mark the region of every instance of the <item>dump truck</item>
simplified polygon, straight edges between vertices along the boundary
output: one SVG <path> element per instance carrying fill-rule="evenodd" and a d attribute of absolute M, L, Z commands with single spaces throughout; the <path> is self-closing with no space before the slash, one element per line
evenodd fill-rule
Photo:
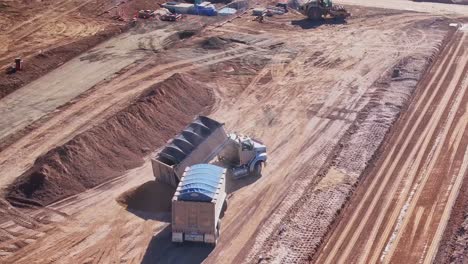
<path fill-rule="evenodd" d="M 216 245 L 220 234 L 220 218 L 222 213 L 226 208 L 226 169 L 215 165 L 207 164 L 198 164 L 186 168 L 181 178 L 172 200 L 172 242 L 177 243 L 182 243 L 186 241 L 201 242 Z"/>
<path fill-rule="evenodd" d="M 181 179 L 182 175 L 187 167 L 197 164 L 207 163 L 217 156 L 226 143 L 228 138 L 224 128 L 224 124 L 218 122 L 205 116 L 198 116 L 166 145 L 161 151 L 152 158 L 152 163 L 153 173 L 156 180 L 170 185 L 176 187 Z"/>
<path fill-rule="evenodd" d="M 343 6 L 339 5 L 334 5 L 331 0 L 294 0 L 297 1 L 293 4 L 297 7 L 298 11 L 312 20 L 318 20 L 322 19 L 327 16 L 336 19 L 340 19 L 342 20 L 347 18 L 351 15 Z"/>
<path fill-rule="evenodd" d="M 233 133 L 228 135 L 224 129 L 224 124 L 204 116 L 198 116 L 184 129 L 177 135 L 157 154 L 152 157 L 152 162 L 153 174 L 157 181 L 162 182 L 177 187 L 186 168 L 193 165 L 198 164 L 208 163 L 216 157 L 226 165 L 229 166 L 229 170 L 235 178 L 241 178 L 250 175 L 261 175 L 262 166 L 267 162 L 266 146 L 259 141 L 251 138 Z"/>

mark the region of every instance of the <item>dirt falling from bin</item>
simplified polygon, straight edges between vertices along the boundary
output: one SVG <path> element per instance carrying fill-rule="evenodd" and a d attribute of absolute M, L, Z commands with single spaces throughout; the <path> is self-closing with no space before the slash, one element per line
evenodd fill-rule
<path fill-rule="evenodd" d="M 153 213 L 166 212 L 171 212 L 171 200 L 175 192 L 175 188 L 169 185 L 162 183 L 154 181 L 149 181 L 139 186 L 134 188 L 127 191 L 122 194 L 117 198 L 117 202 L 125 207 L 129 210 L 135 210 L 149 212 Z"/>
<path fill-rule="evenodd" d="M 151 87 L 127 107 L 94 127 L 76 136 L 66 143 L 51 150 L 37 159 L 32 167 L 7 188 L 6 199 L 15 206 L 35 206 L 46 205 L 96 186 L 120 175 L 126 170 L 137 167 L 143 163 L 143 158 L 149 151 L 163 145 L 198 114 L 209 111 L 214 102 L 214 97 L 210 89 L 186 75 L 176 74 L 166 80 Z"/>

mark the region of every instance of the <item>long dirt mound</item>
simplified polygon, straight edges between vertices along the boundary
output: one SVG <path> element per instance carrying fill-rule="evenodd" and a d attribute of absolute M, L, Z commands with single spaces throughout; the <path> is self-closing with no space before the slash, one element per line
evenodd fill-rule
<path fill-rule="evenodd" d="M 125 171 L 143 164 L 143 158 L 149 151 L 161 146 L 178 131 L 184 127 L 196 114 L 208 111 L 214 101 L 214 96 L 209 88 L 195 81 L 186 75 L 175 74 L 163 82 L 157 84 L 150 88 L 131 104 L 127 107 L 98 125 L 78 135 L 63 145 L 55 148 L 38 158 L 32 167 L 7 188 L 6 199 L 12 204 L 16 206 L 46 205 L 96 186 L 120 175 Z"/>

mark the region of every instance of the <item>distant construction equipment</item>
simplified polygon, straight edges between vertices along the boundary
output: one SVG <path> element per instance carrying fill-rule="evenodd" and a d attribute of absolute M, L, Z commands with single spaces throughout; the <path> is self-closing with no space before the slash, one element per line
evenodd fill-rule
<path fill-rule="evenodd" d="M 305 0 L 307 1 L 298 0 L 297 4 L 298 11 L 312 20 L 319 20 L 324 18 L 328 16 L 335 19 L 344 19 L 348 18 L 351 14 L 342 6 L 338 5 L 334 5 L 331 0 Z"/>

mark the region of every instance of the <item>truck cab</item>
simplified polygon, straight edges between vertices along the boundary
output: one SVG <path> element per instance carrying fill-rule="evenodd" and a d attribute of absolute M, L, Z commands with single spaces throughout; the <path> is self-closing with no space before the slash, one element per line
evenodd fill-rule
<path fill-rule="evenodd" d="M 251 175 L 254 176 L 261 176 L 263 166 L 266 165 L 267 157 L 267 149 L 265 145 L 258 140 L 242 135 L 231 133 L 229 136 L 229 141 L 224 148 L 218 155 L 218 159 L 230 167 L 231 167 L 232 176 L 236 179 Z"/>

